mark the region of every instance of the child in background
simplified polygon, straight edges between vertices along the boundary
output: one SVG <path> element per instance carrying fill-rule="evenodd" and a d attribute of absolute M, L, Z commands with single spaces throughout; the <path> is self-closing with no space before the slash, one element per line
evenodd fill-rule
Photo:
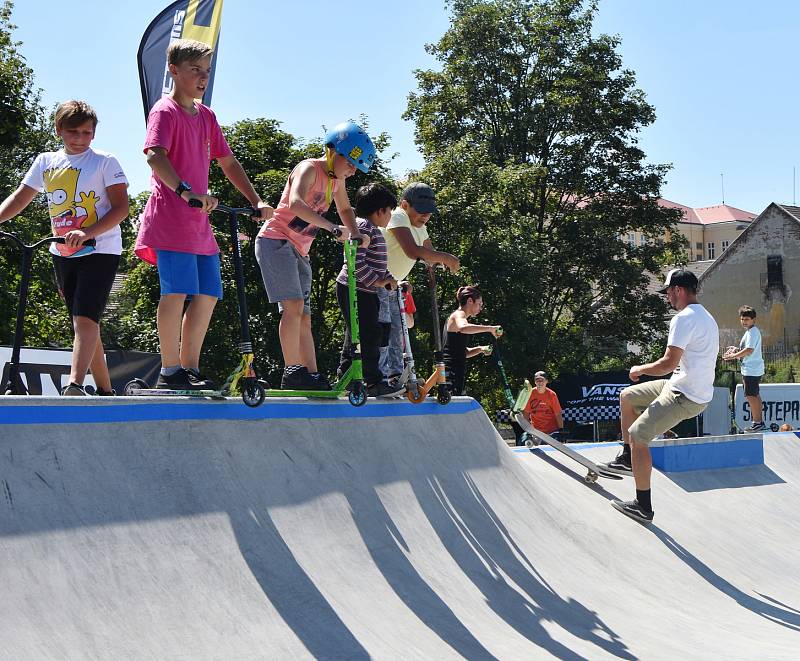
<path fill-rule="evenodd" d="M 744 430 L 747 432 L 762 432 L 766 430 L 766 426 L 763 420 L 763 404 L 760 394 L 760 381 L 765 372 L 765 365 L 761 351 L 762 339 L 760 331 L 756 325 L 756 310 L 750 306 L 743 306 L 738 309 L 741 325 L 746 330 L 741 339 L 739 347 L 731 346 L 727 347 L 722 359 L 727 361 L 741 360 L 741 370 L 743 382 L 744 393 L 750 408 L 753 423 Z"/>
<path fill-rule="evenodd" d="M 278 304 L 281 315 L 279 334 L 285 367 L 281 382 L 281 389 L 316 390 L 330 390 L 330 383 L 318 372 L 311 323 L 310 297 L 312 278 L 309 250 L 319 228 L 339 234 L 338 239 L 344 242 L 350 236 L 363 238 L 362 248 L 368 248 L 369 239 L 360 234 L 356 226 L 356 216 L 350 204 L 344 181 L 354 174 L 357 168 L 366 174 L 374 161 L 376 153 L 371 139 L 358 125 L 349 122 L 337 125 L 325 136 L 325 156 L 301 161 L 291 172 L 273 217 L 263 224 L 256 240 L 255 251 L 269 301 Z M 336 205 L 337 211 L 345 226 L 339 228 L 321 215 L 329 210 L 332 200 Z"/>
<path fill-rule="evenodd" d="M 356 254 L 355 272 L 363 374 L 368 396 L 377 397 L 392 397 L 403 393 L 404 388 L 390 387 L 379 369 L 378 364 L 382 330 L 379 318 L 380 303 L 377 292 L 387 288 L 396 289 L 397 284 L 387 269 L 387 254 L 385 241 L 379 229 L 387 225 L 397 201 L 395 196 L 381 184 L 373 183 L 360 188 L 355 197 L 357 221 L 357 230 L 370 239 L 368 248 L 360 247 Z M 337 300 L 344 316 L 346 327 L 338 372 L 341 377 L 351 365 L 350 355 L 352 346 L 347 267 L 345 262 L 337 278 Z"/>
<path fill-rule="evenodd" d="M 548 387 L 549 377 L 545 371 L 537 371 L 534 376 L 534 388 L 530 395 L 527 403 L 523 410 L 523 414 L 530 420 L 535 429 L 557 438 L 559 433 L 563 428 L 563 413 L 556 393 Z"/>
<path fill-rule="evenodd" d="M 168 70 L 174 81 L 173 91 L 155 103 L 148 116 L 147 133 L 143 150 L 152 169 L 151 194 L 144 211 L 134 251 L 141 259 L 157 265 L 161 290 L 157 318 L 162 366 L 156 387 L 164 389 L 214 389 L 214 384 L 199 372 L 199 363 L 203 342 L 216 304 L 223 294 L 220 270 L 219 249 L 207 215 L 219 204 L 216 198 L 208 194 L 208 176 L 211 159 L 216 160 L 226 177 L 266 219 L 273 210 L 260 199 L 240 164 L 229 148 L 214 114 L 210 109 L 194 100 L 202 97 L 209 80 L 213 50 L 206 43 L 182 39 L 171 42 L 167 50 Z M 189 207 L 190 199 L 199 202 L 200 208 Z M 184 315 L 184 302 L 191 298 Z"/>
<path fill-rule="evenodd" d="M 490 346 L 467 347 L 468 336 L 481 333 L 490 333 L 495 337 L 499 337 L 502 332 L 499 326 L 481 325 L 469 323 L 469 318 L 479 314 L 483 306 L 483 300 L 480 290 L 475 286 L 460 287 L 456 295 L 457 302 L 459 307 L 448 317 L 443 330 L 443 352 L 448 381 L 451 383 L 451 394 L 456 395 L 463 395 L 465 391 L 466 365 L 466 360 L 481 354 L 487 355 L 492 351 Z"/>
<path fill-rule="evenodd" d="M 50 250 L 60 294 L 66 303 L 75 333 L 69 382 L 60 392 L 65 396 L 86 396 L 83 386 L 87 370 L 91 369 L 98 395 L 113 395 L 100 334 L 99 323 L 118 268 L 122 246 L 120 223 L 128 214 L 127 178 L 114 155 L 90 148 L 98 121 L 95 111 L 84 101 L 70 100 L 59 105 L 54 115 L 56 132 L 63 143 L 63 148 L 55 152 L 46 152 L 37 156 L 19 187 L 0 205 L 0 223 L 20 214 L 40 191 L 46 192 L 53 234 L 64 237 L 65 244 L 51 244 Z M 96 239 L 95 248 L 82 246 L 87 239 Z"/>

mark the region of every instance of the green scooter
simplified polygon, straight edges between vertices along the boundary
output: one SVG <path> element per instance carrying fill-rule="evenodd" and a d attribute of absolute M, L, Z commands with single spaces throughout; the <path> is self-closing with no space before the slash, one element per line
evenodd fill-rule
<path fill-rule="evenodd" d="M 514 415 L 524 409 L 527 403 L 533 388 L 528 379 L 524 379 L 524 386 L 515 399 L 514 397 L 503 364 L 500 349 L 496 339 L 493 339 L 492 354 L 499 371 L 505 397 L 509 407 L 510 417 L 510 423 L 515 433 L 516 441 L 516 445 L 523 446 L 528 435 L 519 425 L 514 419 Z"/>
<path fill-rule="evenodd" d="M 265 390 L 265 397 L 280 397 L 337 398 L 346 393 L 350 404 L 357 407 L 365 404 L 367 400 L 367 393 L 363 378 L 362 360 L 361 356 L 357 298 L 356 291 L 355 266 L 356 253 L 361 239 L 348 239 L 344 244 L 344 254 L 347 267 L 349 314 L 351 322 L 351 363 L 348 369 L 337 382 L 333 384 L 330 390 L 297 390 L 269 389 Z"/>

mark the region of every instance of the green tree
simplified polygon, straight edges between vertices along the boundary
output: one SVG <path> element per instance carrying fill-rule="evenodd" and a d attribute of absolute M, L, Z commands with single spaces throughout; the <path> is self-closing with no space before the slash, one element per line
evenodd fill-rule
<path fill-rule="evenodd" d="M 13 3 L 7 0 L 0 6 L 0 196 L 4 199 L 18 187 L 24 174 L 38 153 L 56 148 L 57 142 L 50 125 L 49 114 L 41 103 L 39 90 L 35 87 L 34 72 L 27 65 L 21 51 L 21 44 L 13 39 L 14 26 L 11 22 Z M 25 341 L 27 345 L 50 346 L 68 346 L 71 341 L 71 331 L 66 311 L 58 296 L 49 256 L 44 248 L 34 256 L 25 329 Z M 17 296 L 20 280 L 20 253 L 9 240 L 0 243 L 0 321 L 0 344 L 10 344 L 13 339 Z M 49 220 L 44 196 L 39 196 L 24 212 L 2 227 L 2 231 L 14 233 L 29 244 L 49 234 Z"/>
<path fill-rule="evenodd" d="M 415 72 L 420 90 L 410 95 L 405 117 L 416 122 L 416 138 L 427 164 L 421 176 L 435 187 L 440 214 L 430 225 L 435 245 L 462 256 L 463 273 L 443 278 L 442 289 L 448 302 L 457 285 L 471 279 L 482 287 L 486 300 L 486 317 L 506 327 L 505 354 L 517 379 L 545 366 L 556 372 L 589 367 L 610 355 L 625 355 L 628 341 L 646 347 L 664 336 L 664 302 L 646 292 L 647 276 L 681 251 L 682 241 L 674 238 L 663 245 L 658 239 L 673 230 L 678 214 L 658 207 L 657 200 L 668 166 L 647 164 L 637 134 L 655 120 L 655 111 L 637 87 L 634 73 L 622 67 L 618 37 L 591 34 L 597 3 L 578 0 L 452 0 L 450 28 L 438 42 L 427 47 L 442 68 Z M 488 361 L 476 359 L 470 382 L 471 393 L 498 403 L 497 380 Z M 631 246 L 621 239 L 634 230 L 644 232 L 651 240 L 644 246 Z"/>

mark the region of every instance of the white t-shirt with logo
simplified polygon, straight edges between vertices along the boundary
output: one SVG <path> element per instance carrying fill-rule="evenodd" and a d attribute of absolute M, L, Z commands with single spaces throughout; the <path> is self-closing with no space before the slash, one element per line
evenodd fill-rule
<path fill-rule="evenodd" d="M 746 356 L 741 359 L 741 372 L 743 376 L 763 376 L 765 372 L 765 364 L 761 353 L 762 339 L 760 331 L 757 326 L 751 326 L 744 334 L 740 342 L 740 349 L 748 348 L 753 349 L 752 353 Z"/>
<path fill-rule="evenodd" d="M 671 389 L 681 393 L 694 402 L 701 404 L 710 402 L 713 397 L 713 385 L 715 378 L 716 361 L 719 350 L 719 332 L 717 323 L 707 310 L 701 304 L 690 304 L 673 317 L 670 323 L 667 344 L 682 349 L 683 354 L 678 365 L 669 380 Z"/>
<path fill-rule="evenodd" d="M 421 247 L 429 237 L 427 226 L 418 227 L 413 226 L 408 215 L 403 209 L 399 207 L 392 212 L 390 220 L 386 228 L 380 228 L 386 240 L 388 259 L 388 269 L 396 280 L 405 280 L 417 261 L 407 256 L 399 242 L 391 231 L 392 229 L 402 227 L 409 229 L 416 244 Z"/>
<path fill-rule="evenodd" d="M 89 148 L 81 154 L 71 155 L 62 150 L 43 153 L 37 156 L 22 182 L 26 186 L 47 194 L 48 208 L 54 235 L 62 235 L 73 229 L 85 229 L 97 222 L 110 210 L 111 204 L 106 193 L 106 187 L 117 184 L 129 185 L 127 179 L 118 161 L 113 155 Z M 96 252 L 110 254 L 122 254 L 121 230 L 118 225 L 96 237 Z M 51 244 L 50 250 L 54 255 L 78 256 L 87 252 L 71 250 L 60 244 Z"/>

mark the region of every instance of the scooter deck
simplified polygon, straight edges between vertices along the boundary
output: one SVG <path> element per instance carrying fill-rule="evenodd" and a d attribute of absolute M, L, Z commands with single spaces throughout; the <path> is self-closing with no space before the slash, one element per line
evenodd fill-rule
<path fill-rule="evenodd" d="M 553 438 L 549 435 L 534 428 L 526 417 L 519 412 L 515 416 L 517 423 L 529 434 L 552 447 L 583 466 L 588 470 L 585 481 L 591 483 L 595 482 L 599 476 L 607 479 L 622 480 L 622 476 L 608 472 L 587 458 L 561 442 Z M 533 442 L 526 442 L 527 447 L 533 447 Z"/>
<path fill-rule="evenodd" d="M 264 392 L 267 397 L 298 397 L 317 398 L 336 399 L 348 394 L 346 390 L 318 391 L 294 390 L 268 389 Z"/>
<path fill-rule="evenodd" d="M 200 397 L 225 400 L 227 396 L 220 391 L 212 390 L 167 389 L 141 388 L 131 392 L 126 396 L 173 396 Z"/>

